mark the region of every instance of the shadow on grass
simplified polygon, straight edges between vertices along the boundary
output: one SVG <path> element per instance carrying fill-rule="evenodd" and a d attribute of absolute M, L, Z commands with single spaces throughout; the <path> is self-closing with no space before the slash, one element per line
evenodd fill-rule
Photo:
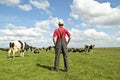
<path fill-rule="evenodd" d="M 16 58 L 21 56 L 14 56 L 16 57 L 11 56 L 7 56 L 7 58 Z"/>
<path fill-rule="evenodd" d="M 49 70 L 53 70 L 54 68 L 50 66 L 42 65 L 37 63 L 36 65 L 37 67 L 41 67 Z"/>
<path fill-rule="evenodd" d="M 10 58 L 20 58 L 29 57 L 29 55 L 24 55 L 24 57 L 19 56 L 21 55 L 16 55 L 15 57 L 11 56 L 7 56 L 8 60 Z"/>
<path fill-rule="evenodd" d="M 38 63 L 36 65 L 37 67 L 41 67 L 47 69 L 51 71 L 54 71 L 54 67 L 49 66 L 45 65 L 42 65 Z M 64 70 L 60 69 L 59 70 L 64 72 Z"/>

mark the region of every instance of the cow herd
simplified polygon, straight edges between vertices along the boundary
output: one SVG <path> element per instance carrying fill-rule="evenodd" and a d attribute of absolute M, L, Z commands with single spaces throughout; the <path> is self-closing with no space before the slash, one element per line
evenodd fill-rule
<path fill-rule="evenodd" d="M 52 50 L 53 52 L 55 48 L 55 46 L 49 46 L 45 48 L 46 47 L 40 48 L 33 47 L 29 45 L 25 42 L 20 40 L 16 40 L 9 43 L 9 48 L 0 48 L 0 50 L 3 50 L 8 52 L 8 56 L 6 57 L 10 58 L 11 56 L 10 55 L 12 52 L 12 57 L 14 58 L 16 53 L 19 52 L 20 52 L 20 56 L 23 57 L 24 57 L 24 53 L 27 51 L 30 51 L 34 53 L 40 53 L 40 50 L 45 50 L 47 52 Z M 89 44 L 87 45 L 85 45 L 84 48 L 68 48 L 68 52 L 77 53 L 77 52 L 86 53 L 88 54 L 93 51 L 93 50 L 95 46 L 96 45 Z"/>
<path fill-rule="evenodd" d="M 85 48 L 68 48 L 68 52 L 81 52 L 88 53 L 92 52 L 95 46 L 96 45 L 88 44 L 83 47 Z M 51 50 L 54 50 L 55 48 L 55 46 L 49 46 L 45 49 L 47 53 L 49 51 Z"/>
<path fill-rule="evenodd" d="M 95 46 L 96 45 L 90 45 L 92 44 L 88 45 L 85 45 L 84 48 L 68 48 L 68 52 L 76 52 L 74 53 L 78 52 L 81 53 L 79 52 L 88 54 L 91 52 L 92 52 Z"/>

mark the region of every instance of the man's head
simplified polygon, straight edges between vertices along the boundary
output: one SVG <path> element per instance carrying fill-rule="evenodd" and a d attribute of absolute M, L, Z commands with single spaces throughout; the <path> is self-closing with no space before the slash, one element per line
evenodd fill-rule
<path fill-rule="evenodd" d="M 63 26 L 64 25 L 63 21 L 59 21 L 58 24 L 58 26 Z"/>

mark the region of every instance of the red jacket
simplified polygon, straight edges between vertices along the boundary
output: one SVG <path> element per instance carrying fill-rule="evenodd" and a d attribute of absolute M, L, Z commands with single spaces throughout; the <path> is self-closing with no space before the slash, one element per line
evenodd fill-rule
<path fill-rule="evenodd" d="M 62 26 L 60 27 L 54 31 L 53 38 L 57 37 L 55 38 L 57 38 L 57 42 L 60 38 L 60 33 L 62 35 L 62 39 L 66 41 L 66 34 L 69 38 L 70 37 L 70 33 L 67 31 L 69 30 L 67 30 Z"/>

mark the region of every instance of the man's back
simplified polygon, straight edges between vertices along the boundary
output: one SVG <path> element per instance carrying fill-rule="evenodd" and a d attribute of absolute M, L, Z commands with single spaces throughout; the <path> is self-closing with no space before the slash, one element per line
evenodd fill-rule
<path fill-rule="evenodd" d="M 70 33 L 62 26 L 60 27 L 54 31 L 53 37 L 57 37 L 57 42 L 61 37 L 62 35 L 62 39 L 66 41 L 66 34 L 69 38 L 70 37 Z"/>

